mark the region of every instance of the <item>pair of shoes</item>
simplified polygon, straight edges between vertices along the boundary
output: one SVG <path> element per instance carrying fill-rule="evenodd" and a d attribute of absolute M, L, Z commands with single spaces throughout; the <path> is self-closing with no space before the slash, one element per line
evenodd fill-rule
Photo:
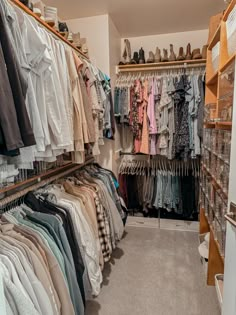
<path fill-rule="evenodd" d="M 207 51 L 208 45 L 204 45 L 202 49 L 202 53 L 201 53 L 200 49 L 194 49 L 192 54 L 192 58 L 193 60 L 200 59 L 206 59 L 207 57 Z"/>
<path fill-rule="evenodd" d="M 145 53 L 142 47 L 139 51 L 140 52 L 134 52 L 133 59 L 132 58 L 130 63 L 133 64 L 145 64 Z"/>
<path fill-rule="evenodd" d="M 207 49 L 208 45 L 204 45 L 202 49 L 202 54 L 199 48 L 195 49 L 191 52 L 191 47 L 190 42 L 187 46 L 186 50 L 186 54 L 185 56 L 183 47 L 180 47 L 179 53 L 179 57 L 178 55 L 177 60 L 181 61 L 182 60 L 193 60 L 202 59 L 206 59 L 207 55 Z"/>
<path fill-rule="evenodd" d="M 81 41 L 80 34 L 79 32 L 75 33 L 69 32 L 68 37 L 68 41 L 69 41 L 74 44 L 77 48 L 81 49 L 82 46 Z M 60 31 L 65 32 L 66 32 L 66 30 L 67 24 L 65 28 L 65 25 L 61 25 Z M 67 23 L 62 23 L 65 24 Z"/>
<path fill-rule="evenodd" d="M 20 0 L 20 2 L 24 4 L 26 6 L 32 11 L 33 11 L 33 5 L 30 0 Z"/>
<path fill-rule="evenodd" d="M 139 64 L 139 53 L 138 52 L 134 52 L 133 57 L 133 59 L 131 59 L 131 64 Z"/>

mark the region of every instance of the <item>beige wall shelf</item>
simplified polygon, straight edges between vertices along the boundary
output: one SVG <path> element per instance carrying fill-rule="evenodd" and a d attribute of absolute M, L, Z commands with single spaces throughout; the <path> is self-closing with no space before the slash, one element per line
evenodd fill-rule
<path fill-rule="evenodd" d="M 181 61 L 165 62 L 155 63 L 137 64 L 133 64 L 121 65 L 117 66 L 117 72 L 121 72 L 150 71 L 154 70 L 153 71 L 164 68 L 164 69 L 170 67 L 177 67 L 181 68 L 185 67 L 189 68 L 194 67 L 205 67 L 206 61 L 206 59 L 199 59 L 195 60 L 185 60 Z"/>

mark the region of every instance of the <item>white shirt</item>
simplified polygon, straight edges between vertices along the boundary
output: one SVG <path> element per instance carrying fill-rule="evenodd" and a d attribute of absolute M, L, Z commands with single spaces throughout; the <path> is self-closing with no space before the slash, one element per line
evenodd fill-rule
<path fill-rule="evenodd" d="M 96 296 L 100 293 L 100 291 L 102 280 L 102 276 L 101 269 L 99 263 L 99 251 L 98 251 L 96 239 L 94 235 L 90 226 L 83 215 L 80 205 L 80 203 L 77 198 L 60 190 L 61 189 L 52 185 L 48 191 L 56 196 L 58 205 L 60 205 L 68 209 L 72 218 L 74 226 L 75 232 L 77 235 L 76 237 L 82 242 L 83 250 L 85 254 L 85 262 L 87 267 L 89 279 L 91 284 L 92 290 L 92 294 Z"/>

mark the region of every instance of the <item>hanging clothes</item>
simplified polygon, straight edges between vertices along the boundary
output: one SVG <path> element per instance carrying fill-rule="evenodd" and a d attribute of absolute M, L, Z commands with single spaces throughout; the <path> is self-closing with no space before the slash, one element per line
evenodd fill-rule
<path fill-rule="evenodd" d="M 92 295 L 97 296 L 100 291 L 103 279 L 102 274 L 104 263 L 109 261 L 112 253 L 123 236 L 124 230 L 124 222 L 127 216 L 126 209 L 117 189 L 118 182 L 113 173 L 95 164 L 86 167 L 75 173 L 73 177 L 61 180 L 60 184 L 52 184 L 33 192 L 29 192 L 24 199 L 24 203 L 11 209 L 0 216 L 0 279 L 1 305 L 3 312 L 8 308 L 17 314 L 51 315 L 68 314 L 83 315 L 87 299 Z"/>
<path fill-rule="evenodd" d="M 57 157 L 67 152 L 72 152 L 73 163 L 83 163 L 85 159 L 85 149 L 91 148 L 95 156 L 100 154 L 99 146 L 104 144 L 104 138 L 114 138 L 114 122 L 111 95 L 110 79 L 87 60 L 80 57 L 75 51 L 44 28 L 31 16 L 26 13 L 20 8 L 6 0 L 2 0 L 0 6 L 1 10 L 0 21 L 2 31 L 0 41 L 0 63 L 2 80 L 4 84 L 1 96 L 1 104 L 9 104 L 6 108 L 1 105 L 0 112 L 0 153 L 6 156 L 12 156 L 16 157 L 13 164 L 11 158 L 7 159 L 7 163 L 22 169 L 33 169 L 33 163 L 36 161 L 55 162 Z"/>
<path fill-rule="evenodd" d="M 198 197 L 199 177 L 198 173 L 199 165 L 199 161 L 195 160 L 193 165 L 189 162 L 180 162 L 173 161 L 171 162 L 166 158 L 155 159 L 148 162 L 141 156 L 139 161 L 138 156 L 131 156 L 131 160 L 125 160 L 126 156 L 124 156 L 119 169 L 119 181 L 121 189 L 121 193 L 126 203 L 129 210 L 135 210 L 143 212 L 146 215 L 152 214 L 159 209 L 174 213 L 186 219 L 195 218 L 198 212 Z"/>
<path fill-rule="evenodd" d="M 200 72 L 193 72 L 186 74 L 180 74 L 172 73 L 160 75 L 152 74 L 142 76 L 137 79 L 129 75 L 122 74 L 118 77 L 114 93 L 115 113 L 116 120 L 123 128 L 128 125 L 133 135 L 133 152 L 154 155 L 161 155 L 171 159 L 182 159 L 195 158 L 200 155 L 200 141 L 201 131 L 203 127 L 202 120 L 202 105 L 205 99 L 203 85 L 205 78 Z"/>

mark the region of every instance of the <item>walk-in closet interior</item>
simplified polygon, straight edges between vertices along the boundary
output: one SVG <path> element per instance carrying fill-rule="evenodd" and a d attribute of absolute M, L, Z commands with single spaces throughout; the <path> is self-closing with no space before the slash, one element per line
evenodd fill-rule
<path fill-rule="evenodd" d="M 139 1 L 91 0 L 0 0 L 0 281 L 0 315 L 236 315 L 236 148 L 235 74 L 236 38 L 236 0 L 156 0 Z"/>

